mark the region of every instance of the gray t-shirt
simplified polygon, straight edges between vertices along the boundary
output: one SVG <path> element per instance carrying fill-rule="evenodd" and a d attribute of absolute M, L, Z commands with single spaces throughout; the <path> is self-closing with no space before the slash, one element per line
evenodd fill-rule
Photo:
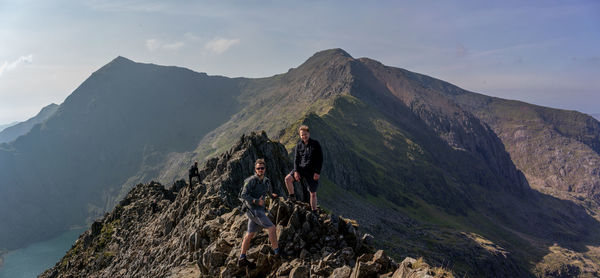
<path fill-rule="evenodd" d="M 264 201 L 268 194 L 272 194 L 273 190 L 270 180 L 265 176 L 261 181 L 258 176 L 254 175 L 245 180 L 241 193 L 241 197 L 246 204 L 253 210 L 259 209 L 264 210 L 264 207 L 258 205 L 259 200 L 262 195 Z M 254 201 L 255 204 L 253 204 L 253 199 Z"/>

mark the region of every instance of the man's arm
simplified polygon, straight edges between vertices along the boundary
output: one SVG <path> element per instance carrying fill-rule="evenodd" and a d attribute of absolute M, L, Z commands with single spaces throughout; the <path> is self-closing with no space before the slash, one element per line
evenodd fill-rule
<path fill-rule="evenodd" d="M 294 172 L 296 172 L 298 171 L 301 157 L 300 157 L 298 148 L 299 146 L 299 144 L 297 144 L 295 148 L 294 168 Z"/>
<path fill-rule="evenodd" d="M 254 200 L 250 194 L 254 186 L 252 180 L 248 181 L 245 181 L 245 182 L 242 189 L 241 196 L 242 201 L 246 203 L 246 205 L 250 208 L 254 201 Z"/>
<path fill-rule="evenodd" d="M 323 159 L 322 149 L 321 148 L 320 143 L 319 143 L 315 141 L 315 149 L 314 151 L 315 159 L 314 163 L 315 167 L 315 173 L 320 175 L 321 169 L 322 169 Z"/>

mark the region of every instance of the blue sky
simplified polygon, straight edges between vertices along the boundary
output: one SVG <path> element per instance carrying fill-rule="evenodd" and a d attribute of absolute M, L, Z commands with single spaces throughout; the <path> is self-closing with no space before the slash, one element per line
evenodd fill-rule
<path fill-rule="evenodd" d="M 341 47 L 355 57 L 369 57 L 391 66 L 399 67 L 438 78 L 475 92 L 547 106 L 593 113 L 600 111 L 600 2 L 596 1 L 110 1 L 91 0 L 71 1 L 0 1 L 0 124 L 24 120 L 34 115 L 44 106 L 53 102 L 59 104 L 93 72 L 119 55 L 139 62 L 181 66 L 213 75 L 260 77 L 286 72 L 290 67 L 296 67 L 318 50 Z"/>

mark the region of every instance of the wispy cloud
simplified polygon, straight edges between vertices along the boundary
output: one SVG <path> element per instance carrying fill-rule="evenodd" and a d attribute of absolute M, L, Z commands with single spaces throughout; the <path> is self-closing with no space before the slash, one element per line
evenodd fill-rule
<path fill-rule="evenodd" d="M 0 76 L 5 72 L 7 72 L 13 70 L 22 64 L 27 63 L 31 63 L 33 60 L 33 56 L 34 55 L 30 54 L 29 55 L 20 57 L 16 60 L 10 63 L 6 61 L 0 66 Z"/>
<path fill-rule="evenodd" d="M 185 44 L 184 42 L 178 41 L 179 42 L 167 43 L 162 45 L 162 48 L 170 50 L 177 50 L 183 47 Z"/>
<path fill-rule="evenodd" d="M 161 49 L 170 50 L 174 51 L 179 49 L 186 45 L 185 44 L 185 43 L 181 41 L 178 41 L 170 43 L 166 43 L 161 41 L 153 38 L 151 39 L 146 40 L 146 48 L 151 51 L 155 51 Z"/>
<path fill-rule="evenodd" d="M 234 45 L 238 44 L 240 41 L 240 39 L 233 39 L 217 38 L 210 41 L 205 44 L 205 49 L 209 50 L 214 53 L 219 54 L 221 54 L 228 50 L 228 49 Z"/>

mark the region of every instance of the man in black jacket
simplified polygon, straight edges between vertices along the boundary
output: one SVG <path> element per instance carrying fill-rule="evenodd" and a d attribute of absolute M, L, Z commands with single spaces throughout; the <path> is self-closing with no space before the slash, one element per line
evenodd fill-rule
<path fill-rule="evenodd" d="M 193 177 L 197 177 L 199 183 L 201 182 L 199 174 L 198 166 L 198 162 L 196 160 L 194 164 L 194 166 L 193 164 L 189 170 L 189 184 L 192 185 L 192 179 Z"/>
<path fill-rule="evenodd" d="M 318 187 L 318 179 L 319 181 L 323 160 L 322 150 L 318 141 L 311 139 L 308 126 L 304 125 L 299 127 L 299 134 L 301 139 L 296 145 L 295 150 L 294 169 L 286 176 L 285 181 L 290 198 L 290 199 L 295 200 L 293 181 L 301 181 L 303 178 L 306 182 L 306 185 L 310 194 L 310 205 L 315 214 L 317 210 L 317 196 L 316 192 Z"/>

